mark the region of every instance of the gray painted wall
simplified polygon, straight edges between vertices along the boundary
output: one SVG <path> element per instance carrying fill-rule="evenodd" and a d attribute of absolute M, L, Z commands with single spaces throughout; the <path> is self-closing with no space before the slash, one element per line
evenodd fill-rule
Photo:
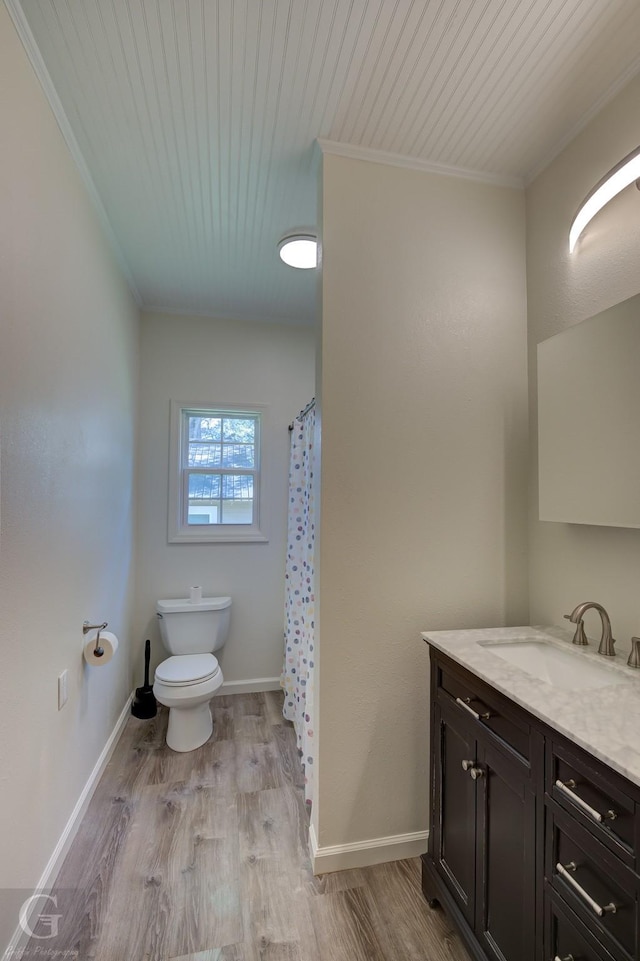
<path fill-rule="evenodd" d="M 230 635 L 219 658 L 227 683 L 279 677 L 283 663 L 284 578 L 289 441 L 288 424 L 314 393 L 314 331 L 309 328 L 144 313 L 141 324 L 140 411 L 138 497 L 138 538 L 134 646 L 142 671 L 144 638 L 152 638 L 155 664 L 167 655 L 160 641 L 155 610 L 157 598 L 188 596 L 190 584 L 201 584 L 204 595 L 230 595 L 233 600 Z M 169 401 L 221 404 L 259 404 L 268 406 L 264 443 L 268 460 L 268 543 L 168 544 L 167 539 L 167 509 L 169 462 Z"/>
<path fill-rule="evenodd" d="M 527 275 L 529 336 L 530 452 L 530 590 L 532 622 L 542 624 L 561 624 L 563 615 L 583 600 L 597 600 L 608 609 L 621 654 L 629 650 L 631 634 L 640 634 L 640 603 L 637 596 L 640 579 L 640 531 L 538 521 L 536 345 L 545 338 L 640 292 L 640 197 L 632 186 L 612 201 L 589 225 L 573 254 L 568 253 L 568 234 L 571 221 L 581 200 L 610 168 L 637 146 L 640 126 L 640 78 L 635 78 L 579 135 L 527 190 Z M 599 638 L 600 626 L 598 614 L 589 612 L 585 621 L 587 633 Z M 571 465 L 571 452 L 567 451 L 567 462 Z M 612 472 L 620 467 L 610 464 Z"/>

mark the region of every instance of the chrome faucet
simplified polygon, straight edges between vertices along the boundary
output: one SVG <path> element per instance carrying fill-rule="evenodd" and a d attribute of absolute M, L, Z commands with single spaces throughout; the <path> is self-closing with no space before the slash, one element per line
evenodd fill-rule
<path fill-rule="evenodd" d="M 599 612 L 602 624 L 602 633 L 598 653 L 605 656 L 615 656 L 615 652 L 614 647 L 615 641 L 612 636 L 610 620 L 606 610 L 598 602 L 584 602 L 576 607 L 571 614 L 564 615 L 565 618 L 577 625 L 573 640 L 573 643 L 577 645 L 587 645 L 588 641 L 584 632 L 583 618 L 586 611 L 592 608 Z"/>

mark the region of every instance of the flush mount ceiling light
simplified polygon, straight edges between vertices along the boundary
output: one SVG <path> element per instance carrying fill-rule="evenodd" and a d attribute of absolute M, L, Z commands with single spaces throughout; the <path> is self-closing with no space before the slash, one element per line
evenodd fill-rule
<path fill-rule="evenodd" d="M 569 251 L 573 251 L 580 236 L 587 225 L 602 208 L 619 193 L 632 183 L 640 179 L 640 146 L 624 158 L 605 175 L 587 196 L 580 206 L 571 226 L 569 237 Z"/>
<path fill-rule="evenodd" d="M 298 269 L 309 269 L 317 267 L 317 237 L 311 233 L 295 232 L 287 235 L 278 242 L 278 249 L 280 257 L 285 264 Z"/>

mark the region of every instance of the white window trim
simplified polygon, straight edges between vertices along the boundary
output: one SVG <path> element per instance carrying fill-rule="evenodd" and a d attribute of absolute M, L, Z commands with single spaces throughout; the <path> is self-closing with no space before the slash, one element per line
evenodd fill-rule
<path fill-rule="evenodd" d="M 256 543 L 268 541 L 266 500 L 268 469 L 268 451 L 265 443 L 268 407 L 260 404 L 229 404 L 217 402 L 180 402 L 172 400 L 170 416 L 169 473 L 168 543 Z M 184 410 L 203 411 L 225 411 L 231 414 L 257 414 L 260 418 L 258 461 L 258 494 L 255 500 L 255 522 L 250 525 L 189 525 L 185 524 L 183 470 L 181 462 L 183 415 Z"/>

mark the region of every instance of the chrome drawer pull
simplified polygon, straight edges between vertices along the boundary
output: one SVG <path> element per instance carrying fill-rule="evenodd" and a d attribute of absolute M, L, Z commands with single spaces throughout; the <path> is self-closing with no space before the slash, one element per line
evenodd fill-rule
<path fill-rule="evenodd" d="M 574 957 L 571 953 L 564 958 L 560 958 L 559 954 L 554 957 L 554 961 L 575 961 Z"/>
<path fill-rule="evenodd" d="M 560 779 L 556 779 L 555 785 L 559 790 L 569 798 L 592 818 L 600 823 L 606 819 L 613 820 L 617 819 L 617 813 L 612 810 L 607 811 L 604 815 L 592 807 L 571 789 L 576 787 L 576 782 L 572 778 L 563 783 Z"/>
<path fill-rule="evenodd" d="M 476 720 L 488 720 L 491 716 L 489 710 L 482 714 L 477 713 L 470 705 L 471 701 L 471 698 L 465 698 L 464 700 L 456 696 L 456 703 L 473 715 Z"/>
<path fill-rule="evenodd" d="M 606 913 L 616 913 L 618 907 L 612 902 L 602 908 L 578 883 L 572 876 L 570 872 L 574 872 L 577 868 L 576 862 L 570 862 L 565 866 L 558 862 L 556 868 L 558 872 L 574 889 L 578 894 L 600 918 Z"/>

